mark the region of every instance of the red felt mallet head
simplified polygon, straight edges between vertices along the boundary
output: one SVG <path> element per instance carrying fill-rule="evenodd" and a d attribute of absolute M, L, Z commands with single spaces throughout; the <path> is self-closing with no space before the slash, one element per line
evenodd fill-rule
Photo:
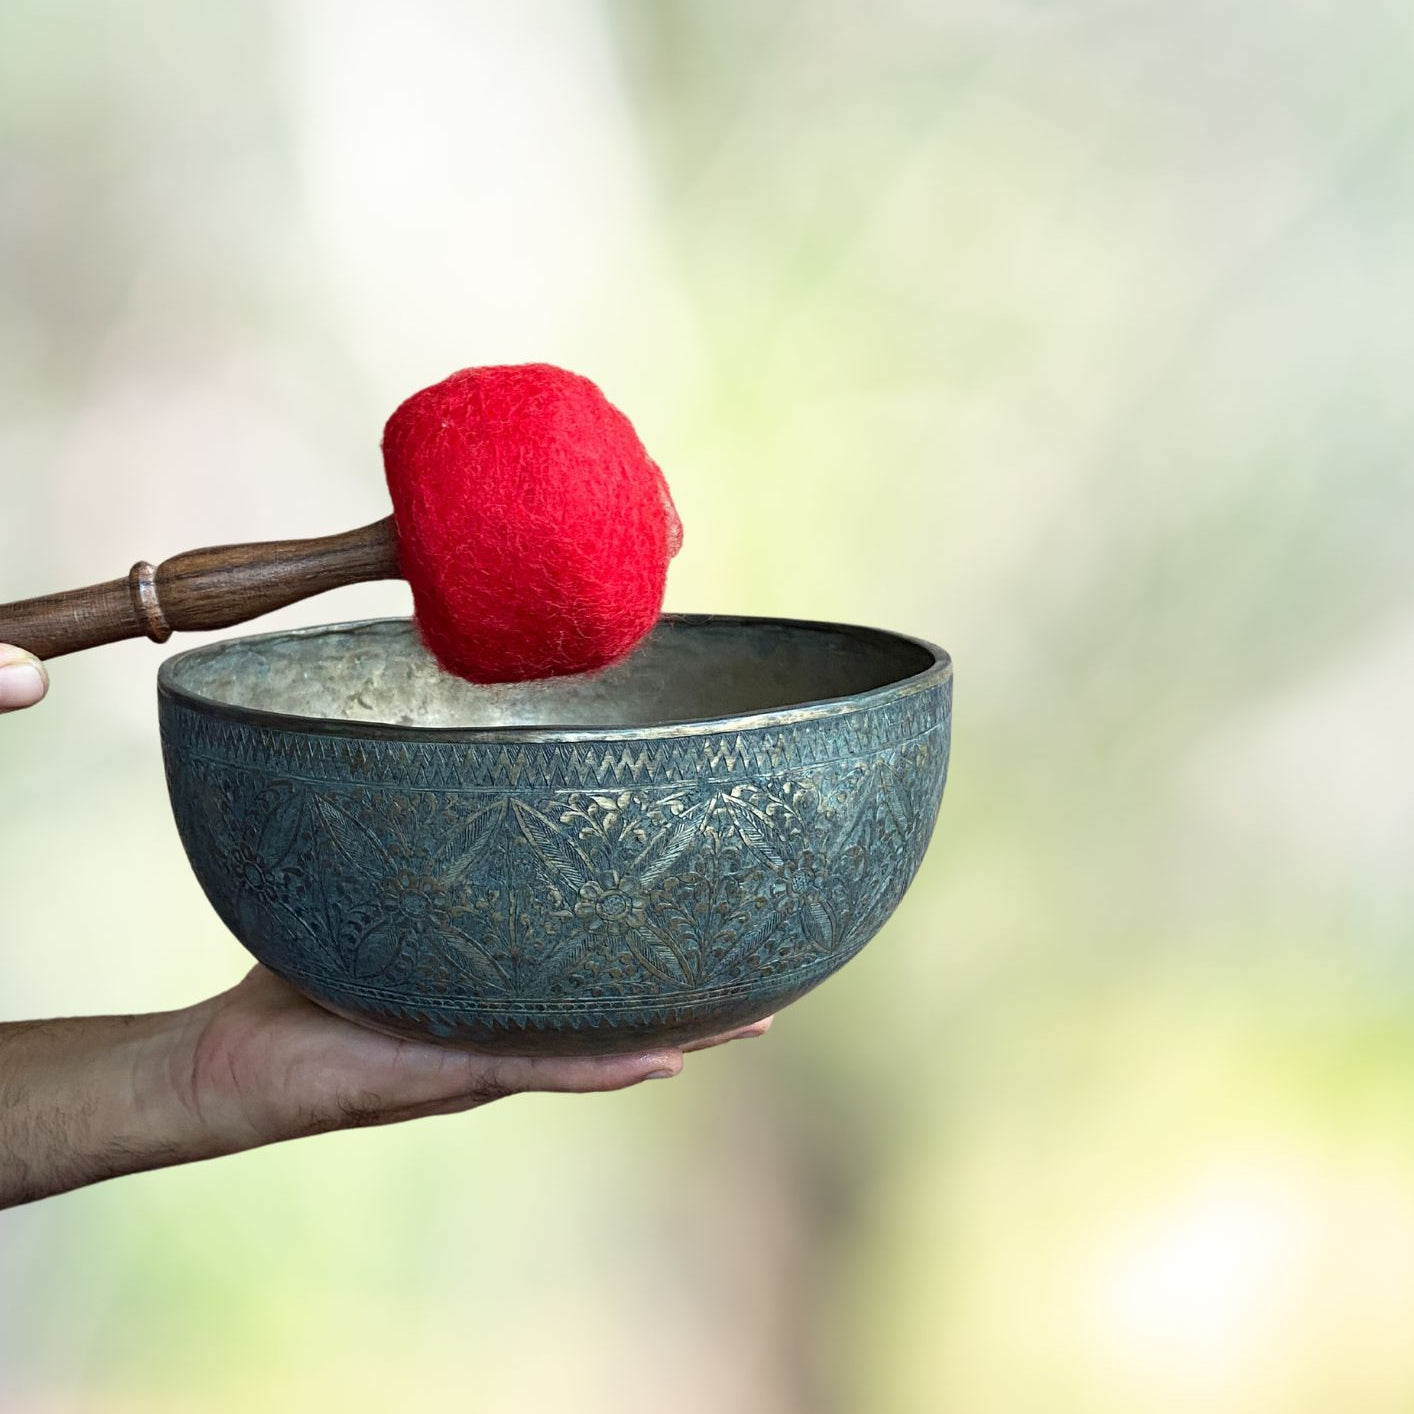
<path fill-rule="evenodd" d="M 402 575 L 411 583 L 421 636 L 444 669 L 475 682 L 507 682 L 593 671 L 626 655 L 652 629 L 661 608 L 668 562 L 681 544 L 681 528 L 665 482 L 628 422 L 587 378 L 540 364 L 463 370 L 407 399 L 388 421 L 382 446 L 395 515 L 353 531 L 317 539 L 226 545 L 175 555 L 156 566 L 139 560 L 125 578 L 0 606 L 0 638 L 45 659 L 143 635 L 162 643 L 177 631 L 226 628 L 342 585 Z"/>
<path fill-rule="evenodd" d="M 412 586 L 416 617 L 425 644 L 446 670 L 474 682 L 518 681 L 597 670 L 628 654 L 652 628 L 661 610 L 669 561 L 681 544 L 681 527 L 663 476 L 643 447 L 630 423 L 587 378 L 550 365 L 531 364 L 464 369 L 408 398 L 386 423 L 382 452 L 397 525 L 401 570 Z"/>

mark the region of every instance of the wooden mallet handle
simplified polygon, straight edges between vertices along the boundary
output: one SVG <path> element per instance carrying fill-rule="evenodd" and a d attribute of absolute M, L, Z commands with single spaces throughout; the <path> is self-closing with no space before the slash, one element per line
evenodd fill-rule
<path fill-rule="evenodd" d="M 0 606 L 0 640 L 46 659 L 142 635 L 164 643 L 174 631 L 209 630 L 235 625 L 322 592 L 356 582 L 400 577 L 397 536 L 392 516 L 360 529 L 322 538 L 215 547 L 180 554 L 155 567 L 142 560 L 123 579 Z"/>

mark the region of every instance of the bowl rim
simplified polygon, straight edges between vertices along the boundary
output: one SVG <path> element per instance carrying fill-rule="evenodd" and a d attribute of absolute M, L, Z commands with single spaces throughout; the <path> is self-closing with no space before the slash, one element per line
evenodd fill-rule
<path fill-rule="evenodd" d="M 826 632 L 880 636 L 921 649 L 933 659 L 921 671 L 865 691 L 756 711 L 643 726 L 502 725 L 493 727 L 423 726 L 304 715 L 236 705 L 192 691 L 174 681 L 178 667 L 184 660 L 232 643 L 306 637 L 384 625 L 413 623 L 411 616 L 389 616 L 314 625 L 222 639 L 173 654 L 161 663 L 157 676 L 159 704 L 167 700 L 206 715 L 246 725 L 305 735 L 446 743 L 498 743 L 650 740 L 748 731 L 844 715 L 905 698 L 952 680 L 952 660 L 947 651 L 926 639 L 865 625 L 772 616 L 670 612 L 662 614 L 658 622 L 685 625 L 770 625 Z"/>

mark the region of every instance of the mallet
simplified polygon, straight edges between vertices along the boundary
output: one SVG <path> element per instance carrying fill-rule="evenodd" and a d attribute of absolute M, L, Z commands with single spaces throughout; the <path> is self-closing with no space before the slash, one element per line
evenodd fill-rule
<path fill-rule="evenodd" d="M 359 529 L 322 538 L 223 546 L 179 554 L 155 566 L 142 560 L 122 579 L 0 606 L 0 639 L 46 659 L 141 635 L 162 643 L 174 632 L 227 628 L 336 587 L 363 581 L 405 577 L 412 586 L 416 620 L 425 644 L 446 670 L 476 682 L 515 681 L 595 670 L 624 656 L 650 631 L 661 609 L 668 562 L 681 544 L 681 528 L 664 480 L 628 421 L 589 380 L 546 364 L 467 369 L 408 398 L 386 423 L 382 449 L 394 515 Z"/>

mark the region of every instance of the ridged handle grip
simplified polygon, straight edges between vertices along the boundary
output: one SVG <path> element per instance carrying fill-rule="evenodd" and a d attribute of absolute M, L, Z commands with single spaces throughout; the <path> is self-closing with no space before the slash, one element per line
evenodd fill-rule
<path fill-rule="evenodd" d="M 358 582 L 400 577 L 396 527 L 391 517 L 356 530 L 322 538 L 215 547 L 176 555 L 155 568 L 145 560 L 137 563 L 125 578 L 0 606 L 0 639 L 46 659 L 142 635 L 164 643 L 174 631 L 211 630 L 238 624 L 331 589 Z"/>

